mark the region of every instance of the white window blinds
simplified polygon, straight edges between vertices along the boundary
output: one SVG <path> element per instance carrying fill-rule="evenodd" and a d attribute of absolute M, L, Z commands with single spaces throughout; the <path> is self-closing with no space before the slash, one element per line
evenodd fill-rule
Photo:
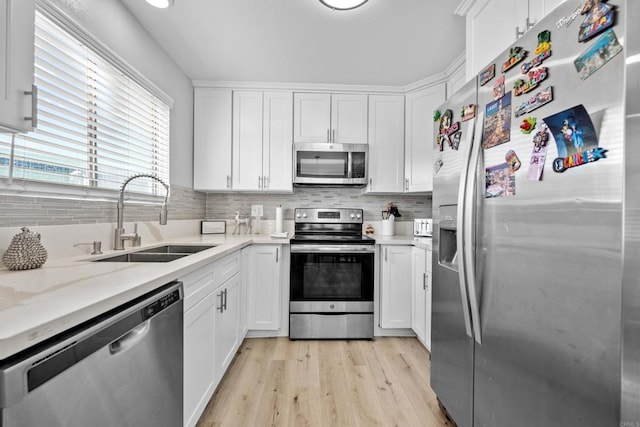
<path fill-rule="evenodd" d="M 35 46 L 35 82 L 38 87 L 38 125 L 36 130 L 23 135 L 16 135 L 13 143 L 10 135 L 0 135 L 0 177 L 7 177 L 8 187 L 28 187 L 28 183 L 64 184 L 66 188 L 105 190 L 118 190 L 127 177 L 139 173 L 152 174 L 169 184 L 169 130 L 170 106 L 131 78 L 81 40 L 38 11 L 36 15 Z M 164 189 L 154 180 L 135 180 L 126 188 L 131 191 L 152 195 L 164 195 Z M 104 192 L 96 191 L 104 197 Z"/>

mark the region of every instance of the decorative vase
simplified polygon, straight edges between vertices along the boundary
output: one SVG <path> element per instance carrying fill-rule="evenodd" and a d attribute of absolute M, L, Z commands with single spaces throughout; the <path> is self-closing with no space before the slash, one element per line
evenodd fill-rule
<path fill-rule="evenodd" d="M 2 260 L 9 270 L 23 270 L 39 268 L 46 262 L 48 254 L 41 242 L 41 237 L 39 233 L 30 231 L 27 227 L 21 227 L 22 232 L 15 235 L 12 240 L 9 246 L 3 255 Z"/>

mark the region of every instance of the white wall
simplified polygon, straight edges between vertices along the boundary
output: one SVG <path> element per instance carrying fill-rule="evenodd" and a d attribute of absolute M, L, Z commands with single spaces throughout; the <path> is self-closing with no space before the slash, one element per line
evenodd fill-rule
<path fill-rule="evenodd" d="M 171 183 L 192 188 L 193 154 L 193 88 L 190 80 L 177 64 L 173 61 L 151 37 L 119 0 L 48 0 L 68 15 L 138 71 L 171 97 L 174 101 L 171 117 L 171 165 L 170 172 Z"/>

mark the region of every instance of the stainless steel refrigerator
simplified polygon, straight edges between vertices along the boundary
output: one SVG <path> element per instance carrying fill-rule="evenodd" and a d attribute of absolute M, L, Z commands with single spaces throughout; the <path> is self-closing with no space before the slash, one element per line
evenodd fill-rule
<path fill-rule="evenodd" d="M 635 1 L 566 1 L 531 29 L 434 113 L 433 286 L 431 385 L 443 407 L 460 427 L 565 426 L 640 426 L 640 68 L 640 3 Z"/>

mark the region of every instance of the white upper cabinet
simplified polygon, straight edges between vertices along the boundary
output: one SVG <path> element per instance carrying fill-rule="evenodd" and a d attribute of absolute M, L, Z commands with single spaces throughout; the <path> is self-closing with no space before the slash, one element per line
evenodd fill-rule
<path fill-rule="evenodd" d="M 265 190 L 273 192 L 279 191 L 286 192 L 292 192 L 293 156 L 292 140 L 293 126 L 292 92 L 264 92 L 263 121 L 263 186 Z"/>
<path fill-rule="evenodd" d="M 331 101 L 331 114 L 332 142 L 338 143 L 367 144 L 368 116 L 367 112 L 368 108 L 367 95 L 355 94 L 357 95 L 345 94 L 333 94 Z"/>
<path fill-rule="evenodd" d="M 294 93 L 294 142 L 317 143 L 367 143 L 367 113 L 368 107 L 366 94 L 338 94 L 316 93 Z"/>
<path fill-rule="evenodd" d="M 292 192 L 292 130 L 293 126 L 292 91 L 276 91 L 270 92 L 204 88 L 196 88 L 194 96 L 194 189 L 204 191 L 255 191 Z"/>
<path fill-rule="evenodd" d="M 369 182 L 364 192 L 371 193 L 402 193 L 404 189 L 404 95 L 369 95 Z"/>
<path fill-rule="evenodd" d="M 433 115 L 436 108 L 445 101 L 445 82 L 410 93 L 405 97 L 406 105 L 405 138 L 405 192 L 428 192 L 433 190 Z"/>
<path fill-rule="evenodd" d="M 233 170 L 232 189 L 237 190 L 258 190 L 262 189 L 263 176 L 262 172 L 263 120 L 263 93 L 251 91 L 233 91 L 233 125 L 232 129 L 233 141 Z"/>
<path fill-rule="evenodd" d="M 233 100 L 233 171 L 232 188 L 237 191 L 275 191 L 292 192 L 292 92 L 234 91 Z"/>
<path fill-rule="evenodd" d="M 523 1 L 501 0 L 465 0 L 461 6 L 466 16 L 466 56 L 467 76 L 473 76 L 477 74 L 503 51 L 564 0 L 533 0 Z"/>
<path fill-rule="evenodd" d="M 196 88 L 194 94 L 194 189 L 204 191 L 226 191 L 231 190 L 232 150 L 232 91 L 227 89 Z"/>
<path fill-rule="evenodd" d="M 466 70 L 464 65 L 461 65 L 450 75 L 447 81 L 446 86 L 447 88 L 446 95 L 447 100 L 461 88 L 463 87 L 467 80 L 466 77 Z"/>
<path fill-rule="evenodd" d="M 37 91 L 34 91 L 34 35 L 35 5 L 33 0 L 0 0 L 0 131 L 23 132 L 33 130 L 35 119 L 28 119 L 36 116 Z"/>

